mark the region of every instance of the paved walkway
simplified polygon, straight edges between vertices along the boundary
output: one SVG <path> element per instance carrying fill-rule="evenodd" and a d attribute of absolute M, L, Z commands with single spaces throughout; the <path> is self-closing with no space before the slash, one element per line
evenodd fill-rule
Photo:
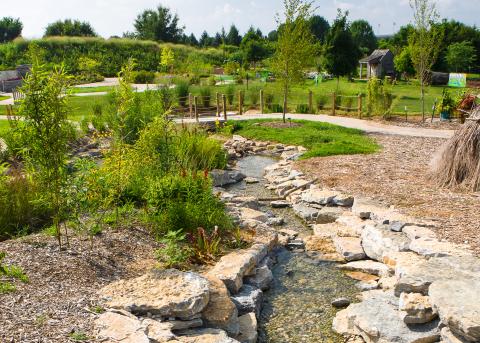
<path fill-rule="evenodd" d="M 358 129 L 368 133 L 375 133 L 393 135 L 409 136 L 414 137 L 437 138 L 449 139 L 453 134 L 455 130 L 446 130 L 410 127 L 403 127 L 384 124 L 372 121 L 353 118 L 335 116 L 323 115 L 295 114 L 287 114 L 287 118 L 329 123 L 350 128 Z M 281 119 L 283 114 L 247 114 L 242 116 L 236 115 L 230 115 L 227 119 L 232 120 L 266 119 Z M 202 122 L 214 121 L 216 117 L 203 117 L 199 119 Z M 183 122 L 194 122 L 194 119 L 187 119 Z"/>

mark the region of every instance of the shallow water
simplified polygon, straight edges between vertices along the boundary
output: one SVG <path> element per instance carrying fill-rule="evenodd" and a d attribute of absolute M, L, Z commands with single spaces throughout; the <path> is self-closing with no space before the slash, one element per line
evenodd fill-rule
<path fill-rule="evenodd" d="M 340 297 L 345 297 L 353 301 L 356 293 L 355 282 L 336 268 L 335 263 L 321 261 L 309 256 L 305 253 L 293 253 L 283 249 L 278 249 L 278 262 L 273 268 L 274 282 L 270 290 L 265 292 L 263 308 L 259 321 L 259 343 L 291 343 L 302 342 L 309 343 L 332 342 L 343 342 L 343 338 L 334 333 L 331 328 L 332 322 L 337 310 L 330 305 L 333 300 Z M 273 193 L 265 188 L 265 182 L 263 178 L 264 168 L 276 162 L 274 158 L 263 156 L 250 156 L 239 160 L 237 165 L 243 173 L 250 177 L 258 178 L 261 183 L 248 185 L 243 182 L 228 188 L 229 192 L 247 196 L 266 197 L 273 197 Z M 311 229 L 304 224 L 294 213 L 292 209 L 274 209 L 266 206 L 261 210 L 273 212 L 276 216 L 285 218 L 286 224 L 281 227 L 298 231 L 301 236 L 313 234 Z"/>

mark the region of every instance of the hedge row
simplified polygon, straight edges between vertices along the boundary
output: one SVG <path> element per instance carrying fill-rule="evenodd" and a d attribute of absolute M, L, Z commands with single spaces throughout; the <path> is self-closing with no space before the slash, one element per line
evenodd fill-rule
<path fill-rule="evenodd" d="M 53 64 L 59 64 L 63 62 L 67 71 L 75 75 L 78 71 L 78 63 L 79 57 L 86 56 L 100 62 L 99 72 L 105 76 L 114 76 L 119 72 L 122 65 L 130 58 L 134 58 L 137 62 L 137 70 L 155 71 L 159 70 L 159 65 L 161 50 L 164 46 L 169 46 L 174 50 L 175 58 L 175 67 L 183 72 L 188 71 L 188 65 L 194 61 L 198 64 L 217 65 L 223 64 L 224 60 L 223 52 L 218 49 L 197 49 L 189 46 L 168 44 L 159 44 L 155 42 L 126 39 L 115 39 L 68 37 L 52 37 L 36 40 L 30 40 L 18 39 L 13 42 L 0 45 L 0 70 L 13 68 L 17 65 L 29 63 L 26 53 L 30 44 L 34 42 L 45 51 L 46 62 Z"/>

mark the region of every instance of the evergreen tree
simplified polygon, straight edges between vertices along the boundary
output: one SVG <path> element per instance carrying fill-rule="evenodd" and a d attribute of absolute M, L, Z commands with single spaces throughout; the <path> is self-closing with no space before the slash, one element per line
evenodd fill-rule
<path fill-rule="evenodd" d="M 357 20 L 351 23 L 350 28 L 354 42 L 360 49 L 363 55 L 366 56 L 372 53 L 378 46 L 378 42 L 372 27 L 366 20 Z"/>
<path fill-rule="evenodd" d="M 199 41 L 199 45 L 202 47 L 208 47 L 212 45 L 213 41 L 211 37 L 209 35 L 207 31 L 204 31 L 201 36 Z"/>
<path fill-rule="evenodd" d="M 13 40 L 21 35 L 23 29 L 23 25 L 20 21 L 19 19 L 15 19 L 11 17 L 5 17 L 0 20 L 0 43 L 3 43 L 8 42 Z"/>
<path fill-rule="evenodd" d="M 241 44 L 242 38 L 240 35 L 238 30 L 235 25 L 232 24 L 230 28 L 229 32 L 226 37 L 226 43 L 229 45 L 239 46 Z"/>
<path fill-rule="evenodd" d="M 179 25 L 179 18 L 177 14 L 173 14 L 169 8 L 159 5 L 156 10 L 146 10 L 137 17 L 134 24 L 136 36 L 140 39 L 177 43 L 181 40 L 184 29 L 185 28 Z"/>
<path fill-rule="evenodd" d="M 321 16 L 317 15 L 315 15 L 309 20 L 310 28 L 311 30 L 316 39 L 322 43 L 323 43 L 328 32 L 330 28 L 330 26 L 327 20 Z"/>

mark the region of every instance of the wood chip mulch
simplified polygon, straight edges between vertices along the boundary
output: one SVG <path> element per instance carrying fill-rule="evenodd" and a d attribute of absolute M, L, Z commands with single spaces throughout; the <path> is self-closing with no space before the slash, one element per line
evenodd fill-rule
<path fill-rule="evenodd" d="M 380 152 L 370 155 L 337 156 L 322 158 L 316 158 L 298 162 L 296 166 L 312 178 L 318 178 L 319 182 L 326 187 L 337 189 L 349 194 L 367 196 L 394 206 L 404 213 L 415 217 L 437 221 L 439 237 L 455 243 L 468 243 L 476 253 L 480 256 L 480 195 L 460 189 L 452 190 L 441 188 L 436 185 L 431 175 L 431 169 L 429 165 L 434 154 L 445 141 L 441 139 L 378 135 L 371 135 L 383 148 Z"/>
<path fill-rule="evenodd" d="M 0 342 L 73 342 L 71 332 L 84 333 L 90 337 L 96 308 L 98 301 L 97 291 L 105 285 L 117 279 L 133 277 L 143 274 L 155 264 L 153 253 L 157 246 L 147 233 L 140 229 L 106 230 L 99 236 L 95 238 L 93 250 L 90 249 L 90 241 L 86 238 L 74 237 L 70 238 L 70 248 L 60 252 L 55 238 L 39 234 L 0 243 L 0 251 L 5 251 L 7 256 L 4 262 L 8 265 L 13 264 L 22 267 L 30 280 L 26 285 L 16 281 L 17 292 L 6 294 L 0 294 Z"/>

